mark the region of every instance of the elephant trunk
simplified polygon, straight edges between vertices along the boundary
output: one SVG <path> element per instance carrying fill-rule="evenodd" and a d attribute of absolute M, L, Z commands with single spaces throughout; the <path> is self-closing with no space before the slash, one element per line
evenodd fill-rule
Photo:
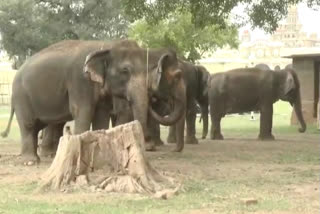
<path fill-rule="evenodd" d="M 205 139 L 208 133 L 208 112 L 209 114 L 208 109 L 208 104 L 206 105 L 201 105 L 201 113 L 203 121 L 202 139 Z"/>
<path fill-rule="evenodd" d="M 149 112 L 152 117 L 158 122 L 162 125 L 168 126 L 173 125 L 182 117 L 185 112 L 186 102 L 186 96 L 185 87 L 184 83 L 182 83 L 180 82 L 175 91 L 175 92 L 172 97 L 173 101 L 174 110 L 168 115 L 164 117 L 161 116 L 150 107 L 149 108 Z"/>
<path fill-rule="evenodd" d="M 128 87 L 128 98 L 133 114 L 134 119 L 139 121 L 141 124 L 146 141 L 148 138 L 147 133 L 147 122 L 148 108 L 148 104 L 149 100 L 148 99 L 148 95 L 145 82 L 143 78 L 138 78 L 137 81 L 131 81 Z"/>
<path fill-rule="evenodd" d="M 297 96 L 293 105 L 297 118 L 301 126 L 298 131 L 302 133 L 306 131 L 306 124 L 303 117 L 302 110 L 301 97 L 300 93 L 300 89 L 298 89 Z"/>

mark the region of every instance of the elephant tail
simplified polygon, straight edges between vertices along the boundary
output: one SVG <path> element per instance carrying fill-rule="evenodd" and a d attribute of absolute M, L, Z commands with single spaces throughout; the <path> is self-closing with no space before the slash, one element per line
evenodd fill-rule
<path fill-rule="evenodd" d="M 14 109 L 11 105 L 11 111 L 9 121 L 7 126 L 5 130 L 5 131 L 2 132 L 1 135 L 3 138 L 7 137 L 10 131 L 11 124 L 13 119 L 14 111 Z"/>

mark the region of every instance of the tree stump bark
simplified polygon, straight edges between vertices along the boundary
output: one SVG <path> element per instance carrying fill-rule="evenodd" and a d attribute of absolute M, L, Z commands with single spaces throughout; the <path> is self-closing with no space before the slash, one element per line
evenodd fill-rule
<path fill-rule="evenodd" d="M 144 152 L 144 138 L 142 128 L 138 121 L 134 121 L 108 130 L 88 131 L 79 135 L 68 135 L 61 137 L 56 155 L 50 167 L 45 173 L 42 178 L 41 189 L 59 189 L 64 188 L 80 177 L 85 180 L 83 183 L 90 185 L 94 183 L 96 188 L 108 191 L 132 193 L 142 193 L 155 194 L 160 198 L 167 198 L 168 195 L 173 195 L 178 189 L 173 179 L 158 173 L 149 163 L 145 157 Z M 89 176 L 92 170 L 102 169 L 104 177 L 98 181 L 90 181 Z"/>

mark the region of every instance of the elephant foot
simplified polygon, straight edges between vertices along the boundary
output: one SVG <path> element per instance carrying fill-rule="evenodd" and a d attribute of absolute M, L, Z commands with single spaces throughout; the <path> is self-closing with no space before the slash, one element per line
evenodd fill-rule
<path fill-rule="evenodd" d="M 57 148 L 56 150 L 56 148 L 52 148 L 43 146 L 39 146 L 39 156 L 42 157 L 51 157 L 51 158 L 55 156 Z"/>
<path fill-rule="evenodd" d="M 172 144 L 177 142 L 176 141 L 175 137 L 169 136 L 168 135 L 167 142 L 168 144 Z"/>
<path fill-rule="evenodd" d="M 145 150 L 148 151 L 156 151 L 156 146 L 154 142 L 153 141 L 149 141 L 145 143 Z"/>
<path fill-rule="evenodd" d="M 193 136 L 194 137 L 188 136 L 190 137 L 186 137 L 185 142 L 187 144 L 199 144 L 198 140 Z"/>
<path fill-rule="evenodd" d="M 211 136 L 211 139 L 214 140 L 223 140 L 224 138 L 222 134 L 215 134 Z"/>
<path fill-rule="evenodd" d="M 163 146 L 164 144 L 164 142 L 159 138 L 154 140 L 155 141 L 155 145 L 158 146 Z"/>
<path fill-rule="evenodd" d="M 25 154 L 20 154 L 19 157 L 20 160 L 23 165 L 27 166 L 31 166 L 36 165 L 40 163 L 40 159 L 37 155 Z"/>
<path fill-rule="evenodd" d="M 260 134 L 258 137 L 259 140 L 266 141 L 270 141 L 275 140 L 275 138 L 272 134 L 264 135 Z"/>
<path fill-rule="evenodd" d="M 184 146 L 185 145 L 177 145 L 175 149 L 174 148 L 173 152 L 181 152 L 183 150 Z"/>

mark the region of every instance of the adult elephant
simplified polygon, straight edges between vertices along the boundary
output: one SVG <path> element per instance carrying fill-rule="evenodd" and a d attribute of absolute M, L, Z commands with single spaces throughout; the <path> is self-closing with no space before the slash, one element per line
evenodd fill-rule
<path fill-rule="evenodd" d="M 240 69 L 237 69 L 212 75 L 209 85 L 209 98 L 210 112 L 212 124 L 211 129 L 211 139 L 223 139 L 220 126 L 221 118 L 228 114 L 245 112 L 259 110 L 261 115 L 260 120 L 260 130 L 259 139 L 264 140 L 273 140 L 272 130 L 273 103 L 274 103 L 280 99 L 289 102 L 294 108 L 298 119 L 301 125 L 300 132 L 305 132 L 306 126 L 302 113 L 301 106 L 300 84 L 296 73 L 291 69 L 274 72 L 272 71 L 266 71 L 256 68 L 244 68 Z"/>
<path fill-rule="evenodd" d="M 209 72 L 203 66 L 195 65 L 187 62 L 181 61 L 180 65 L 183 72 L 183 76 L 186 86 L 186 123 L 187 125 L 186 138 L 185 142 L 189 144 L 197 144 L 198 141 L 195 135 L 196 134 L 196 130 L 195 126 L 197 109 L 197 103 L 200 105 L 203 122 L 203 126 L 202 139 L 206 138 L 208 131 L 208 90 L 207 83 L 210 76 Z M 175 127 L 171 126 L 169 130 L 167 141 L 168 143 L 172 143 L 176 141 L 174 133 L 175 133 Z"/>
<path fill-rule="evenodd" d="M 39 157 L 37 153 L 37 137 L 39 131 L 48 125 L 61 123 L 75 119 L 74 133 L 78 134 L 90 129 L 92 123 L 92 129 L 102 129 L 108 127 L 107 120 L 112 109 L 111 96 L 118 96 L 128 99 L 133 110 L 134 118 L 139 120 L 145 133 L 148 109 L 148 97 L 146 81 L 146 76 L 150 76 L 152 89 L 154 93 L 161 89 L 163 84 L 167 85 L 178 84 L 175 88 L 182 87 L 179 83 L 180 70 L 175 52 L 167 50 L 157 50 L 147 51 L 139 47 L 135 42 L 126 40 L 107 43 L 98 41 L 80 41 L 63 41 L 48 47 L 39 52 L 26 61 L 19 70 L 14 79 L 12 89 L 12 105 L 11 114 L 7 129 L 2 133 L 3 137 L 8 134 L 12 118 L 15 112 L 21 134 L 22 140 L 21 154 L 23 162 L 32 163 L 39 162 Z M 151 108 L 149 110 L 161 123 L 174 123 L 183 115 L 184 107 L 179 98 L 175 100 L 176 108 L 168 117 L 164 118 L 158 115 Z M 175 97 L 180 97 L 179 91 L 175 91 Z M 147 72 L 146 63 L 147 59 L 149 63 Z M 147 141 L 149 136 L 145 136 Z"/>
<path fill-rule="evenodd" d="M 210 75 L 208 71 L 202 66 L 197 66 L 187 62 L 180 61 L 179 66 L 182 71 L 183 80 L 186 86 L 186 112 L 187 130 L 186 143 L 194 144 L 199 143 L 195 136 L 196 105 L 196 101 L 200 104 L 203 118 L 203 131 L 202 136 L 203 140 L 207 136 L 208 130 L 208 95 L 207 82 Z M 125 101 L 116 98 L 114 101 L 114 112 L 116 119 L 116 125 L 122 124 L 132 120 L 133 118 L 129 108 Z M 157 145 L 162 145 L 163 143 L 160 137 L 160 127 L 158 122 L 152 118 L 149 118 L 148 123 L 148 132 L 152 141 Z M 178 146 L 183 139 L 177 139 L 177 136 L 184 136 L 184 130 L 181 125 L 178 123 L 170 127 L 167 141 L 170 143 L 177 143 Z M 161 115 L 165 115 L 170 109 L 170 102 L 167 102 L 167 99 L 159 98 L 161 99 L 152 99 L 153 108 Z"/>

